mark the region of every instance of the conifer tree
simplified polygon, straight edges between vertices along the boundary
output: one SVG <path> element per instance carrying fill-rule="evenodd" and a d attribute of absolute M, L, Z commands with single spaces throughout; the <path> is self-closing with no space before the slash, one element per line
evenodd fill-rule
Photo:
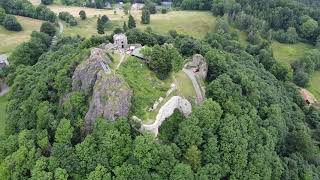
<path fill-rule="evenodd" d="M 131 29 L 135 28 L 136 27 L 136 23 L 132 15 L 130 14 L 128 22 L 128 28 Z"/>

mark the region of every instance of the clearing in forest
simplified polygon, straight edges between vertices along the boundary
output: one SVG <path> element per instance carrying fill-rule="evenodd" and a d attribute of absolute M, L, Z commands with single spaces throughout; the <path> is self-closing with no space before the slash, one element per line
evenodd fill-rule
<path fill-rule="evenodd" d="M 16 16 L 16 17 L 18 21 L 21 25 L 23 29 L 23 30 L 19 32 L 11 31 L 6 30 L 3 26 L 0 26 L 0 40 L 1 38 L 0 47 L 0 54 L 5 53 L 10 53 L 17 46 L 23 42 L 27 42 L 30 38 L 30 34 L 34 31 L 39 31 L 42 23 L 43 21 L 26 17 L 18 16 Z"/>
<path fill-rule="evenodd" d="M 290 66 L 290 64 L 301 57 L 308 51 L 314 48 L 313 47 L 313 46 L 308 44 L 299 42 L 300 43 L 292 44 L 288 44 L 280 43 L 276 41 L 275 40 L 272 44 L 272 48 L 274 55 L 275 58 L 280 61 Z"/>

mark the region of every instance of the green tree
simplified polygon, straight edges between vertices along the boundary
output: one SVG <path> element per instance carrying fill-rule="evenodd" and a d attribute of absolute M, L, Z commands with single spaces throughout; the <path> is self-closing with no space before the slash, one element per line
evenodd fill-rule
<path fill-rule="evenodd" d="M 17 20 L 15 16 L 11 15 L 6 15 L 4 18 L 3 23 L 2 23 L 4 27 L 8 30 L 13 31 L 20 31 L 22 30 L 22 26 L 21 25 Z"/>
<path fill-rule="evenodd" d="M 5 10 L 1 7 L 0 8 L 0 24 L 2 25 L 5 17 L 6 15 L 6 14 Z"/>
<path fill-rule="evenodd" d="M 84 20 L 88 17 L 86 17 L 86 12 L 83 10 L 82 9 L 79 13 L 80 18 L 83 20 Z"/>
<path fill-rule="evenodd" d="M 123 30 L 125 33 L 126 31 L 127 33 L 128 27 L 125 21 L 123 24 Z"/>
<path fill-rule="evenodd" d="M 44 22 L 44 24 L 43 22 L 40 28 L 40 32 L 42 32 L 48 34 L 50 36 L 54 36 L 56 32 L 56 28 L 55 27 L 52 23 L 48 22 Z"/>
<path fill-rule="evenodd" d="M 98 18 L 97 23 L 97 30 L 98 34 L 104 34 L 104 26 L 100 18 Z"/>
<path fill-rule="evenodd" d="M 135 28 L 136 27 L 136 23 L 132 15 L 130 13 L 128 21 L 128 28 L 131 29 Z"/>
<path fill-rule="evenodd" d="M 41 0 L 41 3 L 45 5 L 49 5 L 53 3 L 53 0 Z"/>
<path fill-rule="evenodd" d="M 66 170 L 61 168 L 57 168 L 54 173 L 54 178 L 57 180 L 67 180 L 69 176 Z"/>
<path fill-rule="evenodd" d="M 55 142 L 60 143 L 68 144 L 71 143 L 71 138 L 73 137 L 73 133 L 74 129 L 71 125 L 69 120 L 65 119 L 62 119 L 59 124 L 56 131 L 55 136 Z"/>
<path fill-rule="evenodd" d="M 194 178 L 194 174 L 191 168 L 192 167 L 186 164 L 180 163 L 178 163 L 174 168 L 170 176 L 170 179 L 181 180 L 187 180 L 185 179 L 193 180 Z"/>
<path fill-rule="evenodd" d="M 197 171 L 197 170 L 201 165 L 201 151 L 196 147 L 198 146 L 191 145 L 193 146 L 189 147 L 184 155 L 184 156 L 186 163 L 190 165 L 195 172 Z"/>
<path fill-rule="evenodd" d="M 91 172 L 88 176 L 88 180 L 98 180 L 100 179 L 103 180 L 101 179 L 106 180 L 111 180 L 112 178 L 111 179 L 111 175 L 112 174 L 108 173 L 107 169 L 99 164 L 95 169 L 95 170 Z"/>
<path fill-rule="evenodd" d="M 144 48 L 142 53 L 143 53 L 145 57 L 149 60 L 148 63 L 149 68 L 155 72 L 157 72 L 156 73 L 160 79 L 166 79 L 169 75 L 172 70 L 177 71 L 179 71 L 182 67 L 183 63 L 183 59 L 176 48 L 169 44 L 165 44 L 161 46 L 157 45 L 151 48 Z"/>
<path fill-rule="evenodd" d="M 315 32 L 318 28 L 318 22 L 311 18 L 310 19 L 303 23 L 301 27 L 302 34 L 307 38 L 309 38 L 313 36 Z"/>
<path fill-rule="evenodd" d="M 144 24 L 150 24 L 150 14 L 149 10 L 145 9 L 143 9 L 141 19 L 141 23 Z"/>

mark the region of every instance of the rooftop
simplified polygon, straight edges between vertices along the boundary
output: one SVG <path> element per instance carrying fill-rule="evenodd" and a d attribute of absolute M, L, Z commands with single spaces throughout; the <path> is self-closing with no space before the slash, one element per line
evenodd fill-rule
<path fill-rule="evenodd" d="M 7 63 L 7 56 L 5 54 L 1 54 L 0 57 L 0 63 Z"/>
<path fill-rule="evenodd" d="M 113 37 L 114 40 L 117 40 L 126 38 L 126 35 L 122 33 L 118 33 L 120 34 L 115 34 Z"/>

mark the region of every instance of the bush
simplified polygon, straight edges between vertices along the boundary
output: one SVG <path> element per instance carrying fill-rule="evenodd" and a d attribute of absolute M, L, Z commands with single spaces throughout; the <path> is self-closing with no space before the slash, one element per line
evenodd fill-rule
<path fill-rule="evenodd" d="M 164 14 L 168 13 L 167 12 L 167 9 L 163 8 L 162 10 L 161 8 L 161 13 Z"/>
<path fill-rule="evenodd" d="M 86 12 L 83 10 L 82 9 L 79 13 L 80 18 L 83 20 L 84 20 L 88 17 L 86 17 Z"/>
<path fill-rule="evenodd" d="M 40 30 L 40 32 L 43 32 L 49 35 L 50 36 L 54 36 L 56 32 L 56 28 L 55 27 L 52 23 L 48 22 L 43 22 L 45 23 L 42 23 Z"/>
<path fill-rule="evenodd" d="M 58 16 L 61 20 L 65 21 L 72 26 L 76 26 L 77 24 L 77 22 L 75 18 L 68 12 L 60 12 Z"/>
<path fill-rule="evenodd" d="M 20 24 L 17 20 L 15 16 L 10 15 L 6 15 L 3 21 L 3 25 L 7 30 L 14 31 L 20 31 L 22 30 L 22 26 Z"/>
<path fill-rule="evenodd" d="M 53 0 L 41 0 L 41 3 L 45 5 L 49 5 L 53 3 Z"/>
<path fill-rule="evenodd" d="M 5 10 L 4 9 L 0 7 L 0 24 L 2 24 L 4 19 L 6 15 Z"/>

